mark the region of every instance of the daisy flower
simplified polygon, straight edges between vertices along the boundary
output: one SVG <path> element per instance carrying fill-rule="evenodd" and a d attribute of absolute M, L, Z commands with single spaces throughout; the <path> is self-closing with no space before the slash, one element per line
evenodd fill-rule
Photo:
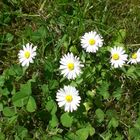
<path fill-rule="evenodd" d="M 36 54 L 36 50 L 37 46 L 33 47 L 32 48 L 32 44 L 31 44 L 27 43 L 29 44 L 23 45 L 23 50 L 20 50 L 18 54 L 19 62 L 20 62 L 22 66 L 27 66 L 28 68 L 29 64 L 29 63 L 33 63 L 33 59 L 35 58 Z"/>
<path fill-rule="evenodd" d="M 98 33 L 94 31 L 94 33 L 92 30 L 91 32 L 85 33 L 81 38 L 81 44 L 82 48 L 83 48 L 87 51 L 85 52 L 90 52 L 95 53 L 99 48 L 100 47 L 104 46 L 103 45 L 103 41 L 102 37 L 98 34 L 96 34 Z"/>
<path fill-rule="evenodd" d="M 126 60 L 127 62 L 127 56 L 129 55 L 125 54 L 125 53 L 124 49 L 121 47 L 115 47 L 111 49 L 111 63 L 115 68 L 122 67 L 124 64 Z"/>
<path fill-rule="evenodd" d="M 59 107 L 60 107 L 64 106 L 64 110 L 68 112 L 74 112 L 72 111 L 77 110 L 77 108 L 79 105 L 81 99 L 79 95 L 78 90 L 75 89 L 77 88 L 70 86 L 64 86 L 63 90 L 62 88 L 59 90 L 58 91 L 56 94 L 56 100 L 58 103 Z"/>
<path fill-rule="evenodd" d="M 60 67 L 59 69 L 61 70 L 61 74 L 69 79 L 74 79 L 79 75 L 81 74 L 81 67 L 83 67 L 83 66 L 79 60 L 79 57 L 73 55 L 73 53 L 69 53 L 67 54 L 66 54 L 61 58 L 60 63 Z"/>
<path fill-rule="evenodd" d="M 136 63 L 140 62 L 140 49 L 138 49 L 138 51 L 132 54 L 132 55 L 129 61 L 127 62 L 133 64 L 138 64 Z"/>

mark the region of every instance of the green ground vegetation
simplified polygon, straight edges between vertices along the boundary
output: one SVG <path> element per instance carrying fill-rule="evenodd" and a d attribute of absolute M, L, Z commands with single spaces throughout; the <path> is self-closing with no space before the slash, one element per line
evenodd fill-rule
<path fill-rule="evenodd" d="M 110 55 L 106 48 L 110 48 L 114 45 L 123 45 L 129 55 L 140 47 L 140 0 L 1 0 L 0 3 L 0 140 L 27 140 L 31 139 L 38 140 L 87 140 L 140 140 L 140 94 L 139 90 L 140 84 L 140 64 L 123 67 L 122 69 L 110 69 Z M 78 111 L 71 113 L 65 113 L 62 109 L 58 107 L 55 99 L 56 91 L 65 84 L 75 85 L 81 94 L 82 101 Z M 80 57 L 85 64 L 83 76 L 73 81 L 69 81 L 61 77 L 58 69 L 61 56 L 69 51 Z M 94 54 L 88 54 L 83 51 L 80 44 L 80 38 L 84 33 L 95 30 L 103 36 L 104 40 L 104 45 L 98 53 Z M 27 69 L 22 68 L 19 63 L 17 55 L 23 44 L 32 43 L 38 47 L 37 52 L 37 58 L 34 63 Z"/>

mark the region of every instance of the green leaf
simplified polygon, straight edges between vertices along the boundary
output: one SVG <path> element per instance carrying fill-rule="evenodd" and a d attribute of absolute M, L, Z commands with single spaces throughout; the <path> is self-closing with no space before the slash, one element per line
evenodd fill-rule
<path fill-rule="evenodd" d="M 18 107 L 21 107 L 25 105 L 25 103 L 26 105 L 31 94 L 31 84 L 29 81 L 27 84 L 21 85 L 20 91 L 13 95 L 12 100 L 14 105 Z"/>
<path fill-rule="evenodd" d="M 87 132 L 88 131 L 90 136 L 93 136 L 95 134 L 95 130 L 90 124 L 85 128 L 87 128 Z"/>
<path fill-rule="evenodd" d="M 78 134 L 78 139 L 81 140 L 87 140 L 89 133 L 87 129 L 86 128 L 82 128 L 76 131 L 77 136 Z"/>
<path fill-rule="evenodd" d="M 63 140 L 62 136 L 60 135 L 54 135 L 56 136 L 52 136 L 51 140 Z"/>
<path fill-rule="evenodd" d="M 120 133 L 117 131 L 116 130 L 115 136 L 117 136 L 113 139 L 116 140 L 124 140 L 124 136 Z"/>
<path fill-rule="evenodd" d="M 114 127 L 114 128 L 118 127 L 119 123 L 117 119 L 113 117 L 110 121 L 108 125 L 109 128 Z"/>
<path fill-rule="evenodd" d="M 108 109 L 106 112 L 107 117 L 110 119 L 113 117 L 115 118 L 119 117 L 117 115 L 117 111 L 112 109 Z"/>
<path fill-rule="evenodd" d="M 140 138 L 140 129 L 138 128 L 137 128 L 133 127 L 135 128 L 131 128 L 130 127 L 129 132 L 130 137 L 134 139 L 135 140 L 139 140 Z"/>
<path fill-rule="evenodd" d="M 33 31 L 31 36 L 30 36 L 32 40 L 37 41 L 41 39 L 45 39 L 47 35 L 47 31 L 45 27 L 43 26 L 42 25 L 39 29 L 34 32 Z"/>
<path fill-rule="evenodd" d="M 17 129 L 18 136 L 23 140 L 26 136 L 27 137 L 28 132 L 27 128 L 26 128 L 22 126 L 18 126 Z"/>
<path fill-rule="evenodd" d="M 12 100 L 14 105 L 18 107 L 21 107 L 25 105 L 26 104 L 27 104 L 29 96 L 28 94 L 20 93 L 22 92 L 17 92 L 14 96 L 13 94 Z"/>
<path fill-rule="evenodd" d="M 14 37 L 11 33 L 7 33 L 6 36 L 6 40 L 7 42 L 11 42 L 12 41 Z"/>
<path fill-rule="evenodd" d="M 7 88 L 2 89 L 1 87 L 0 89 L 0 93 L 2 93 L 2 95 L 7 96 L 9 93 L 10 95 L 10 93 Z"/>
<path fill-rule="evenodd" d="M 56 103 L 52 100 L 51 100 L 47 102 L 46 105 L 46 109 L 50 112 L 51 112 L 52 115 L 56 113 L 57 109 L 57 107 Z"/>
<path fill-rule="evenodd" d="M 71 132 L 68 132 L 65 136 L 65 140 L 78 140 L 79 138 L 77 135 Z"/>
<path fill-rule="evenodd" d="M 53 66 L 51 60 L 47 60 L 44 67 L 45 67 L 45 71 L 47 71 L 52 72 L 53 70 Z"/>
<path fill-rule="evenodd" d="M 129 131 L 130 137 L 134 139 L 135 140 L 139 140 L 140 138 L 140 116 L 136 121 L 133 128 L 130 128 Z"/>
<path fill-rule="evenodd" d="M 42 92 L 45 94 L 48 94 L 49 92 L 49 90 L 48 85 L 44 84 L 43 84 L 41 88 L 42 88 Z"/>
<path fill-rule="evenodd" d="M 134 127 L 139 128 L 140 128 L 140 116 L 136 121 Z"/>
<path fill-rule="evenodd" d="M 6 116 L 10 117 L 15 115 L 16 113 L 16 111 L 14 107 L 5 107 L 3 110 L 3 114 Z"/>
<path fill-rule="evenodd" d="M 5 140 L 5 136 L 4 133 L 0 132 L 0 140 Z"/>
<path fill-rule="evenodd" d="M 3 87 L 4 86 L 5 78 L 3 75 L 1 76 L 0 77 L 0 87 Z"/>
<path fill-rule="evenodd" d="M 60 119 L 63 126 L 67 127 L 71 127 L 73 120 L 73 118 L 69 116 L 69 113 L 67 112 L 63 114 L 62 114 Z"/>
<path fill-rule="evenodd" d="M 124 29 L 120 29 L 118 33 L 117 31 L 115 42 L 120 43 L 121 43 L 125 40 L 126 34 L 126 30 Z"/>
<path fill-rule="evenodd" d="M 99 108 L 99 110 L 98 108 L 95 112 L 97 118 L 99 122 L 102 122 L 104 119 L 105 115 L 103 111 Z"/>
<path fill-rule="evenodd" d="M 54 90 L 52 89 L 56 89 L 59 85 L 58 81 L 56 80 L 51 80 L 49 83 L 49 89 Z"/>
<path fill-rule="evenodd" d="M 98 89 L 98 93 L 103 96 L 104 99 L 108 99 L 109 97 L 110 96 L 108 91 L 109 87 L 110 84 L 108 82 L 104 81 L 103 81 L 101 85 Z"/>
<path fill-rule="evenodd" d="M 23 93 L 30 95 L 31 95 L 31 91 L 32 93 L 31 88 L 31 84 L 32 83 L 28 82 L 25 84 L 21 85 L 20 92 Z"/>
<path fill-rule="evenodd" d="M 36 105 L 35 99 L 31 96 L 30 95 L 26 108 L 26 110 L 30 112 L 34 112 L 35 111 L 37 106 Z"/>
<path fill-rule="evenodd" d="M 117 99 L 118 100 L 121 98 L 122 90 L 121 88 L 117 88 L 113 93 L 113 97 Z"/>
<path fill-rule="evenodd" d="M 23 74 L 23 70 L 21 66 L 19 65 L 12 65 L 10 68 L 10 70 L 9 68 L 7 72 L 9 76 L 14 76 L 16 78 L 16 82 L 17 81 L 21 78 Z"/>
<path fill-rule="evenodd" d="M 112 136 L 112 135 L 111 131 L 107 131 L 109 130 L 106 131 L 100 135 L 103 140 L 110 140 Z"/>
<path fill-rule="evenodd" d="M 87 112 L 91 109 L 93 105 L 92 102 L 88 101 L 90 102 L 84 102 L 83 105 L 84 105 Z"/>
<path fill-rule="evenodd" d="M 49 122 L 49 125 L 53 128 L 58 126 L 58 120 L 56 115 L 54 114 L 53 113 L 52 118 Z"/>
<path fill-rule="evenodd" d="M 76 46 L 71 46 L 70 48 L 70 52 L 75 53 L 73 54 L 78 54 L 78 50 L 77 50 Z"/>
<path fill-rule="evenodd" d="M 133 66 L 129 67 L 127 71 L 125 71 L 126 76 L 129 78 L 135 79 L 135 80 L 139 78 L 140 76 L 140 68 L 138 67 Z"/>

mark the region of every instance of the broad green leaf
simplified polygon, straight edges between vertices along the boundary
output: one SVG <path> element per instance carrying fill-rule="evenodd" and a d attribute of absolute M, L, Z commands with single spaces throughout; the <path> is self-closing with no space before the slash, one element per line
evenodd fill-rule
<path fill-rule="evenodd" d="M 45 27 L 43 26 L 41 26 L 38 30 L 38 31 L 41 35 L 41 38 L 46 38 L 47 34 L 47 31 Z"/>
<path fill-rule="evenodd" d="M 49 93 L 49 90 L 48 85 L 44 84 L 43 84 L 41 88 L 42 88 L 42 91 L 45 95 Z"/>
<path fill-rule="evenodd" d="M 56 115 L 54 114 L 53 113 L 52 118 L 49 122 L 49 125 L 53 128 L 58 126 L 58 120 Z"/>
<path fill-rule="evenodd" d="M 105 82 L 102 82 L 101 86 L 97 89 L 99 94 L 103 96 L 104 99 L 108 99 L 109 97 L 110 96 L 108 91 L 109 87 L 110 84 L 108 82 L 104 81 Z"/>
<path fill-rule="evenodd" d="M 12 41 L 14 37 L 11 33 L 7 33 L 6 36 L 6 40 L 7 42 L 11 42 Z"/>
<path fill-rule="evenodd" d="M 49 89 L 52 89 L 50 90 L 55 89 L 59 86 L 59 84 L 57 80 L 51 80 L 49 83 Z"/>
<path fill-rule="evenodd" d="M 116 118 L 112 118 L 109 123 L 108 126 L 109 128 L 114 127 L 114 128 L 118 127 L 119 123 L 117 119 Z"/>
<path fill-rule="evenodd" d="M 0 133 L 0 140 L 5 140 L 5 134 L 1 132 Z"/>
<path fill-rule="evenodd" d="M 71 132 L 68 132 L 65 136 L 65 140 L 78 140 L 79 138 L 77 135 Z"/>
<path fill-rule="evenodd" d="M 17 92 L 17 93 L 13 95 L 12 100 L 14 105 L 18 107 L 21 107 L 25 105 L 26 104 L 27 104 L 29 96 L 29 95 L 25 93 L 25 94 L 22 92 Z"/>
<path fill-rule="evenodd" d="M 95 112 L 97 118 L 99 122 L 102 122 L 104 119 L 105 115 L 103 111 L 99 108 L 99 110 L 98 108 Z"/>
<path fill-rule="evenodd" d="M 53 71 L 53 66 L 51 61 L 47 60 L 45 64 L 45 70 L 51 72 Z"/>
<path fill-rule="evenodd" d="M 78 50 L 77 50 L 76 46 L 71 46 L 70 48 L 70 52 L 72 52 L 74 54 L 78 54 Z"/>
<path fill-rule="evenodd" d="M 118 117 L 117 114 L 116 110 L 111 109 L 113 110 L 109 109 L 106 111 L 106 115 L 107 115 L 109 119 L 112 119 L 112 117 L 117 118 Z"/>
<path fill-rule="evenodd" d="M 7 96 L 9 95 L 7 94 L 11 94 L 10 93 L 7 88 L 2 88 L 4 89 L 0 88 L 0 93 L 2 93 L 2 95 Z"/>
<path fill-rule="evenodd" d="M 34 112 L 35 111 L 37 106 L 36 105 L 35 99 L 31 96 L 30 95 L 28 102 L 26 106 L 26 110 L 30 112 Z"/>
<path fill-rule="evenodd" d="M 20 91 L 13 95 L 12 100 L 14 105 L 18 107 L 21 107 L 25 105 L 25 103 L 26 105 L 31 94 L 31 84 L 29 81 L 27 84 L 21 85 Z"/>
<path fill-rule="evenodd" d="M 47 32 L 46 28 L 43 26 L 42 25 L 39 29 L 31 33 L 33 34 L 30 36 L 33 41 L 40 41 L 38 40 L 42 39 L 46 38 Z"/>
<path fill-rule="evenodd" d="M 87 129 L 86 128 L 82 128 L 76 131 L 77 136 L 78 134 L 78 139 L 81 140 L 87 140 L 87 139 L 89 135 L 89 133 Z"/>
<path fill-rule="evenodd" d="M 106 131 L 99 136 L 104 140 L 110 140 L 112 136 L 112 135 L 111 131 L 106 130 L 108 131 Z"/>
<path fill-rule="evenodd" d="M 92 108 L 93 104 L 90 102 L 86 102 L 82 104 L 85 106 L 86 111 L 90 110 Z"/>
<path fill-rule="evenodd" d="M 136 121 L 134 127 L 139 128 L 140 128 L 140 116 Z"/>
<path fill-rule="evenodd" d="M 126 34 L 126 30 L 124 29 L 120 29 L 118 33 L 117 31 L 115 42 L 117 43 L 121 43 L 125 40 Z"/>
<path fill-rule="evenodd" d="M 63 126 L 67 127 L 71 127 L 73 120 L 73 119 L 70 115 L 69 117 L 69 113 L 67 112 L 63 114 L 62 114 L 60 119 Z"/>
<path fill-rule="evenodd" d="M 5 107 L 3 110 L 3 114 L 6 116 L 10 117 L 15 115 L 16 113 L 16 111 L 14 107 Z"/>
<path fill-rule="evenodd" d="M 57 107 L 56 103 L 52 100 L 51 100 L 47 102 L 46 105 L 46 109 L 50 112 L 51 112 L 52 115 L 56 113 L 57 109 Z"/>
<path fill-rule="evenodd" d="M 118 100 L 121 98 L 122 90 L 121 88 L 117 88 L 113 93 L 113 97 L 117 99 Z"/>
<path fill-rule="evenodd" d="M 10 117 L 8 121 L 8 124 L 11 125 L 16 123 L 17 121 L 18 116 L 17 115 L 13 115 L 15 116 Z"/>
<path fill-rule="evenodd" d="M 87 132 L 88 131 L 90 136 L 93 136 L 95 134 L 95 130 L 90 124 L 85 128 L 87 128 Z"/>
<path fill-rule="evenodd" d="M 51 140 L 63 140 L 62 136 L 60 135 L 56 135 L 52 137 Z"/>
<path fill-rule="evenodd" d="M 115 136 L 117 136 L 113 139 L 116 140 L 124 140 L 124 136 L 120 133 L 117 131 L 116 130 Z"/>
<path fill-rule="evenodd" d="M 140 116 L 136 121 L 134 125 L 134 127 L 129 129 L 129 133 L 130 137 L 134 139 L 135 140 L 139 140 L 140 138 Z"/>
<path fill-rule="evenodd" d="M 140 129 L 138 128 L 133 127 L 135 128 L 131 128 L 130 127 L 129 132 L 130 137 L 134 139 L 135 140 L 140 140 Z"/>
<path fill-rule="evenodd" d="M 83 78 L 77 78 L 76 80 L 76 84 L 80 85 L 83 81 Z"/>
<path fill-rule="evenodd" d="M 17 133 L 20 138 L 23 139 L 26 137 L 27 137 L 28 132 L 27 128 L 26 128 L 22 126 L 18 126 L 17 129 Z"/>
<path fill-rule="evenodd" d="M 90 90 L 92 91 L 88 90 L 86 94 L 89 98 L 93 99 L 94 98 L 96 94 L 96 90 Z"/>
<path fill-rule="evenodd" d="M 20 92 L 23 93 L 30 95 L 31 95 L 31 91 L 32 93 L 31 88 L 31 84 L 32 83 L 28 82 L 25 84 L 21 85 Z"/>

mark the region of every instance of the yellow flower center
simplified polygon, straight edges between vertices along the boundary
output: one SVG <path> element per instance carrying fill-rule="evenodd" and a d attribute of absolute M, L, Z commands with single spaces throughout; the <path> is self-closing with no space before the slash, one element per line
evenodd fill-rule
<path fill-rule="evenodd" d="M 90 45 L 94 45 L 95 44 L 95 40 L 94 39 L 90 39 L 89 42 Z"/>
<path fill-rule="evenodd" d="M 30 52 L 28 51 L 27 50 L 24 54 L 24 55 L 27 60 L 30 56 Z"/>
<path fill-rule="evenodd" d="M 118 60 L 119 59 L 119 55 L 116 53 L 115 52 L 112 56 L 112 57 L 114 60 Z"/>
<path fill-rule="evenodd" d="M 69 70 L 73 70 L 74 68 L 74 63 L 68 63 L 68 65 L 67 65 Z"/>
<path fill-rule="evenodd" d="M 132 54 L 132 59 L 136 59 L 137 57 L 137 53 L 133 53 L 135 54 Z"/>
<path fill-rule="evenodd" d="M 70 102 L 68 103 L 72 102 L 73 99 L 71 95 L 67 95 L 65 98 L 67 102 Z"/>

